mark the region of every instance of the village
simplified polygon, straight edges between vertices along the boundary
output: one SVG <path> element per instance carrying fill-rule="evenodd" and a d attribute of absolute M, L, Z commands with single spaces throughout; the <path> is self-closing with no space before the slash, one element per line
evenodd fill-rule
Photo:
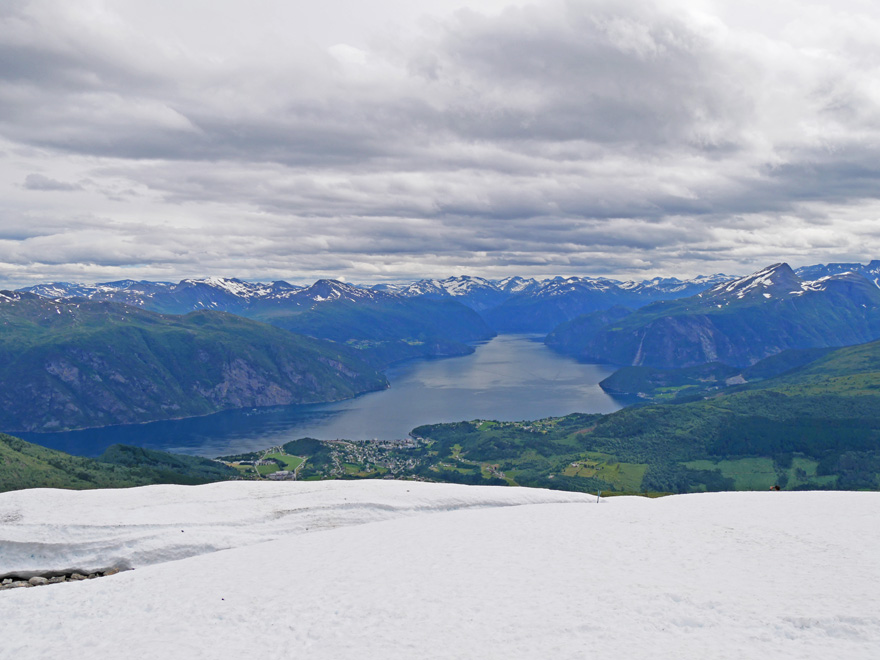
<path fill-rule="evenodd" d="M 410 438 L 394 440 L 382 440 L 376 439 L 356 441 L 338 439 L 319 442 L 327 448 L 327 452 L 318 452 L 311 456 L 292 455 L 286 452 L 284 446 L 276 446 L 231 460 L 218 459 L 225 464 L 238 469 L 244 479 L 266 479 L 275 481 L 356 477 L 386 477 L 391 478 L 410 474 L 422 463 L 418 452 L 410 451 L 424 446 L 425 440 Z"/>

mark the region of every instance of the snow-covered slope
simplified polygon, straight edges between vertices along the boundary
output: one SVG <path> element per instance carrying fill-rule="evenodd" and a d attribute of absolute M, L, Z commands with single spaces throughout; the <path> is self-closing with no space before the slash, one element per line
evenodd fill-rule
<path fill-rule="evenodd" d="M 108 491 L 104 490 L 72 491 L 53 489 L 35 489 L 0 493 L 0 543 L 5 548 L 0 560 L 0 579 L 11 573 L 22 577 L 77 570 L 86 574 L 110 568 L 136 568 L 199 554 L 276 539 L 289 535 L 415 514 L 487 506 L 492 507 L 539 503 L 583 501 L 584 495 L 535 489 L 481 488 L 388 481 L 339 482 L 340 481 L 292 483 L 224 482 L 197 487 L 163 485 Z"/>
<path fill-rule="evenodd" d="M 184 488 L 81 493 L 22 492 L 0 496 L 2 528 L 61 546 L 80 535 L 80 523 L 101 532 L 95 547 L 110 543 L 115 550 L 150 530 L 182 537 L 213 526 L 240 547 L 162 563 L 99 579 L 0 592 L 0 640 L 9 658 L 245 658 L 564 658 L 875 658 L 880 644 L 880 536 L 878 493 L 730 493 L 679 496 L 660 499 L 616 498 L 596 502 L 594 497 L 534 490 L 468 487 L 400 482 L 331 482 L 327 483 L 230 484 Z M 254 544 L 254 529 L 274 527 L 275 540 Z M 282 530 L 287 518 L 301 521 Z"/>
<path fill-rule="evenodd" d="M 705 297 L 712 299 L 723 298 L 740 300 L 758 296 L 766 298 L 783 296 L 802 291 L 802 282 L 786 263 L 777 263 L 744 277 L 738 278 L 718 284 L 705 293 Z"/>
<path fill-rule="evenodd" d="M 334 280 L 321 279 L 309 287 L 302 289 L 292 296 L 305 304 L 320 302 L 340 300 L 357 301 L 374 301 L 388 299 L 391 294 L 360 287 Z"/>

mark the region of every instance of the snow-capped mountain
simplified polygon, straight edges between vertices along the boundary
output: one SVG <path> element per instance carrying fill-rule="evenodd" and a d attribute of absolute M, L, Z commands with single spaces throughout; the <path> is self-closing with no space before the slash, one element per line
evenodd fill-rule
<path fill-rule="evenodd" d="M 87 297 L 96 292 L 98 284 L 93 286 L 66 282 L 53 282 L 51 283 L 41 284 L 21 289 L 24 292 L 33 293 L 42 297 L 49 298 Z"/>
<path fill-rule="evenodd" d="M 288 296 L 300 303 L 310 302 L 317 303 L 331 301 L 342 301 L 357 302 L 386 300 L 395 296 L 393 294 L 356 286 L 335 280 L 323 279 L 316 281 L 313 285 L 303 288 Z"/>
<path fill-rule="evenodd" d="M 248 282 L 235 278 L 209 277 L 198 279 L 184 279 L 178 283 L 125 280 L 88 285 L 67 283 L 56 283 L 34 286 L 21 290 L 35 293 L 43 297 L 54 298 L 65 298 L 80 297 L 92 300 L 118 302 L 164 313 L 180 314 L 199 309 L 208 309 L 241 313 L 253 300 L 281 300 L 289 297 L 303 288 L 280 280 L 269 284 Z"/>
<path fill-rule="evenodd" d="M 529 293 L 536 290 L 542 285 L 544 281 L 540 281 L 533 278 L 525 278 L 517 276 L 513 276 L 499 280 L 495 280 L 494 283 L 502 292 L 513 295 Z"/>
<path fill-rule="evenodd" d="M 803 279 L 808 281 L 849 272 L 858 273 L 874 283 L 876 286 L 880 287 L 880 260 L 873 260 L 866 265 L 858 263 L 837 263 L 821 264 L 799 268 L 795 270 L 796 274 Z"/>
<path fill-rule="evenodd" d="M 67 284 L 41 285 L 27 289 L 53 299 L 85 298 L 92 301 L 117 302 L 164 314 L 180 315 L 199 310 L 226 312 L 276 326 L 295 333 L 357 347 L 357 355 L 375 367 L 382 368 L 393 362 L 420 356 L 436 357 L 466 354 L 474 350 L 468 343 L 489 339 L 494 333 L 476 311 L 458 303 L 459 297 L 437 300 L 422 296 L 409 296 L 328 279 L 319 280 L 306 288 L 283 281 L 264 283 L 249 282 L 234 278 L 210 277 L 183 280 L 176 284 L 124 281 L 85 286 Z"/>
<path fill-rule="evenodd" d="M 701 296 L 707 299 L 715 299 L 742 300 L 759 296 L 766 298 L 787 296 L 805 290 L 804 283 L 786 263 L 777 263 L 744 277 L 734 279 L 717 285 Z"/>
<path fill-rule="evenodd" d="M 788 492 L 712 493 L 658 498 L 618 497 L 598 500 L 594 495 L 518 488 L 463 486 L 395 481 L 232 483 L 190 487 L 154 486 L 116 491 L 73 492 L 42 489 L 0 494 L 0 541 L 4 550 L 0 574 L 21 577 L 133 567 L 111 576 L 0 592 L 2 649 L 9 658 L 130 659 L 202 658 L 233 660 L 259 653 L 267 658 L 307 657 L 318 660 L 352 657 L 382 660 L 502 658 L 514 659 L 599 657 L 827 659 L 873 660 L 880 645 L 880 619 L 875 576 L 880 537 L 872 523 L 880 514 L 879 494 L 855 492 Z"/>
<path fill-rule="evenodd" d="M 497 306 L 512 294 L 505 291 L 494 282 L 483 278 L 468 276 L 454 276 L 442 280 L 434 279 L 420 280 L 398 290 L 399 294 L 407 297 L 452 298 L 478 311 L 482 311 Z"/>
<path fill-rule="evenodd" d="M 672 300 L 693 295 L 706 289 L 719 281 L 728 280 L 727 276 L 719 274 L 710 276 L 701 276 L 692 280 L 680 280 L 676 278 L 657 278 L 640 282 L 622 282 L 607 278 L 573 277 L 565 278 L 559 277 L 543 281 L 519 294 L 511 296 L 500 305 L 486 312 L 486 317 L 491 326 L 498 331 L 529 332 L 549 332 L 561 324 L 582 315 L 605 310 L 618 306 L 636 309 L 659 300 Z"/>
<path fill-rule="evenodd" d="M 0 293 L 0 304 L 7 302 L 15 302 L 21 300 L 22 296 L 29 295 L 25 292 L 21 292 L 5 290 L 1 290 Z"/>
<path fill-rule="evenodd" d="M 621 289 L 630 293 L 652 297 L 665 294 L 672 298 L 686 296 L 705 290 L 717 284 L 731 280 L 731 276 L 719 273 L 707 276 L 701 275 L 691 279 L 683 280 L 674 277 L 660 278 L 655 278 L 638 282 L 634 281 L 626 281 L 618 284 Z"/>
<path fill-rule="evenodd" d="M 23 289 L 45 297 L 56 298 L 83 297 L 88 299 L 120 302 L 164 313 L 180 314 L 199 309 L 210 309 L 254 317 L 280 309 L 298 309 L 330 301 L 346 301 L 364 304 L 401 299 L 453 300 L 481 313 L 497 331 L 545 332 L 580 314 L 620 305 L 637 308 L 656 300 L 684 297 L 703 290 L 727 277 L 718 275 L 682 280 L 675 278 L 656 278 L 639 282 L 621 282 L 607 278 L 577 277 L 558 277 L 542 280 L 514 276 L 497 280 L 463 275 L 439 279 L 424 279 L 408 284 L 384 284 L 368 286 L 356 286 L 333 280 L 320 280 L 308 287 L 299 287 L 280 280 L 270 284 L 249 282 L 234 278 L 213 277 L 183 280 L 177 284 L 126 280 L 88 285 L 68 283 L 43 284 Z"/>
<path fill-rule="evenodd" d="M 767 267 L 751 275 L 717 285 L 708 291 L 698 296 L 708 302 L 726 305 L 741 301 L 749 301 L 760 298 L 765 300 L 798 297 L 817 292 L 834 291 L 851 299 L 860 298 L 859 303 L 875 305 L 876 293 L 863 275 L 853 271 L 846 271 L 836 274 L 824 276 L 814 280 L 803 280 L 786 263 L 778 263 Z"/>
<path fill-rule="evenodd" d="M 732 366 L 747 366 L 784 350 L 846 346 L 880 339 L 880 289 L 859 274 L 847 272 L 810 281 L 802 281 L 786 263 L 770 265 L 750 275 L 719 284 L 701 294 L 677 300 L 655 303 L 637 310 L 620 322 L 597 329 L 585 323 L 586 335 L 574 326 L 556 330 L 554 338 L 556 348 L 584 359 L 603 360 L 616 364 L 670 368 L 720 362 Z"/>

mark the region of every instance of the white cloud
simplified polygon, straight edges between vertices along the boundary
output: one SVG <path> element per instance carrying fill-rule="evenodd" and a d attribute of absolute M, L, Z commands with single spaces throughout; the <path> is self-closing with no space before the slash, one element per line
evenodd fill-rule
<path fill-rule="evenodd" d="M 338 0 L 321 9 L 283 2 L 60 2 L 38 0 L 6 4 L 0 14 L 0 192 L 0 280 L 14 284 L 80 275 L 85 279 L 165 273 L 164 279 L 212 273 L 264 278 L 312 279 L 316 276 L 345 276 L 350 280 L 448 274 L 463 269 L 482 275 L 580 273 L 615 275 L 748 270 L 766 260 L 789 259 L 797 264 L 878 256 L 880 232 L 874 230 L 880 177 L 880 63 L 876 38 L 880 11 L 865 3 L 788 2 L 631 2 L 549 0 L 533 4 L 486 1 L 474 9 L 390 0 L 369 5 Z"/>

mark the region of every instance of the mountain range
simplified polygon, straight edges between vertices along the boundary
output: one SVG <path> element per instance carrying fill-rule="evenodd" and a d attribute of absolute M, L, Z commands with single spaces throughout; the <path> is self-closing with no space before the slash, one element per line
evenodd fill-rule
<path fill-rule="evenodd" d="M 541 280 L 512 277 L 496 280 L 467 276 L 420 280 L 409 284 L 357 286 L 333 280 L 319 280 L 310 286 L 301 287 L 280 281 L 265 284 L 246 282 L 233 278 L 186 279 L 176 283 L 125 280 L 88 285 L 60 282 L 36 285 L 21 290 L 50 298 L 83 298 L 124 303 L 163 313 L 179 314 L 203 308 L 225 311 L 270 322 L 279 316 L 306 310 L 315 310 L 317 304 L 348 302 L 360 305 L 419 300 L 457 302 L 479 313 L 492 332 L 548 332 L 561 323 L 582 314 L 618 305 L 636 308 L 655 301 L 686 297 L 729 279 L 726 275 L 717 274 L 686 280 L 671 278 L 656 278 L 639 282 L 585 277 L 556 278 Z"/>
<path fill-rule="evenodd" d="M 469 343 L 491 338 L 495 334 L 474 310 L 451 299 L 407 296 L 383 290 L 360 287 L 334 280 L 319 280 L 305 288 L 280 281 L 267 284 L 245 282 L 241 280 L 214 277 L 199 280 L 187 279 L 176 284 L 127 280 L 89 285 L 58 283 L 39 285 L 20 290 L 47 298 L 67 300 L 76 298 L 125 304 L 164 314 L 182 314 L 203 309 L 226 312 L 270 324 L 296 333 L 349 345 L 357 350 L 360 357 L 377 368 L 383 368 L 394 362 L 415 357 L 436 357 L 468 354 L 473 350 Z"/>
<path fill-rule="evenodd" d="M 802 280 L 814 280 L 833 275 L 837 275 L 849 272 L 860 274 L 880 286 L 880 260 L 872 260 L 866 265 L 852 262 L 820 264 L 798 268 L 794 271 Z"/>
<path fill-rule="evenodd" d="M 165 315 L 122 304 L 82 299 L 46 299 L 34 294 L 4 291 L 0 293 L 0 428 L 9 431 L 51 431 L 201 415 L 232 408 L 339 400 L 388 386 L 384 377 L 358 356 L 356 351 L 325 340 L 307 337 L 224 312 L 203 310 L 183 315 Z"/>
<path fill-rule="evenodd" d="M 719 383 L 737 375 L 730 373 L 785 351 L 844 346 L 880 339 L 880 261 L 867 264 L 832 264 L 793 269 L 777 263 L 745 277 L 656 278 L 639 282 L 583 277 L 542 280 L 513 277 L 497 280 L 461 276 L 395 285 L 358 286 L 334 280 L 319 280 L 307 287 L 280 281 L 265 284 L 225 278 L 187 279 L 177 283 L 124 280 L 93 285 L 53 283 L 0 293 L 0 350 L 4 351 L 0 372 L 0 428 L 7 430 L 55 430 L 191 416 L 234 407 L 337 400 L 387 385 L 379 370 L 408 358 L 463 355 L 498 332 L 547 332 L 546 343 L 556 350 L 587 361 L 665 369 L 721 364 L 683 378 L 687 385 L 711 372 Z M 635 389 L 640 378 L 622 374 L 624 389 Z M 670 379 L 654 375 L 655 389 Z"/>
<path fill-rule="evenodd" d="M 667 368 L 692 366 L 714 362 L 735 366 L 747 366 L 784 350 L 853 345 L 880 338 L 880 287 L 861 274 L 849 271 L 809 281 L 801 278 L 786 264 L 780 262 L 748 276 L 724 282 L 694 296 L 650 304 L 605 324 L 595 318 L 581 317 L 559 327 L 547 337 L 547 343 L 558 350 L 585 360 L 627 365 Z"/>

